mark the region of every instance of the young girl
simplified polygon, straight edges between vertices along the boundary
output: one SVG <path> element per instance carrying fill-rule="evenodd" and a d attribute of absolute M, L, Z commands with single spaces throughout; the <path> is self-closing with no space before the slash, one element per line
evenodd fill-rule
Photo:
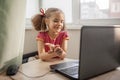
<path fill-rule="evenodd" d="M 44 10 L 42 9 L 40 9 L 40 14 L 35 15 L 32 19 L 32 21 L 34 28 L 38 31 L 40 31 L 37 37 L 38 49 L 38 55 L 40 59 L 46 61 L 50 61 L 56 59 L 64 59 L 66 55 L 67 49 L 68 34 L 67 33 L 65 30 L 65 19 L 64 14 L 60 9 L 56 8 L 51 8 L 47 9 L 44 13 Z"/>

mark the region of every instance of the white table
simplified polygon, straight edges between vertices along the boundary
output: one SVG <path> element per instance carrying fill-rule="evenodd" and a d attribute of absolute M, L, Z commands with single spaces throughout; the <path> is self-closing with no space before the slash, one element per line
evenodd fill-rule
<path fill-rule="evenodd" d="M 71 61 L 74 59 L 70 59 L 66 58 L 66 59 L 58 61 L 50 62 L 46 62 L 39 60 L 41 59 L 31 61 L 27 63 L 22 64 L 19 69 L 19 72 L 15 75 L 10 78 L 3 73 L 4 74 L 0 74 L 0 80 L 12 80 L 11 78 L 15 79 L 16 80 L 69 80 L 69 79 L 58 73 L 50 72 L 48 71 L 50 71 L 50 67 L 48 67 L 52 64 L 54 64 L 64 62 Z M 120 69 L 116 69 L 116 70 L 106 73 L 102 75 L 100 75 L 94 78 L 90 79 L 91 80 L 120 80 Z M 45 76 L 41 77 L 40 76 L 44 74 L 46 74 Z M 40 77 L 37 77 L 38 76 Z M 32 78 L 33 77 L 35 78 Z"/>

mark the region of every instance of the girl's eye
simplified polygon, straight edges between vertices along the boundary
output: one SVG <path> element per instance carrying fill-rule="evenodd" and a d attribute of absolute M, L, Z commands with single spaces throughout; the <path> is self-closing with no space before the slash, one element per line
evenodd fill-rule
<path fill-rule="evenodd" d="M 56 20 L 55 20 L 54 22 L 60 22 Z M 64 21 L 61 21 L 61 23 L 64 23 Z"/>
<path fill-rule="evenodd" d="M 56 20 L 54 20 L 54 22 L 59 22 Z"/>

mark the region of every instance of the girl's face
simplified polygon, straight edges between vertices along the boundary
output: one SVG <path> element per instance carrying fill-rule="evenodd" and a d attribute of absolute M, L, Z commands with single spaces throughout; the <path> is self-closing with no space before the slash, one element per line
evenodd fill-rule
<path fill-rule="evenodd" d="M 63 29 L 64 19 L 64 15 L 60 13 L 56 12 L 55 12 L 51 14 L 51 17 L 49 17 L 47 22 L 48 26 L 49 30 L 48 28 L 49 31 L 54 33 L 58 33 Z"/>

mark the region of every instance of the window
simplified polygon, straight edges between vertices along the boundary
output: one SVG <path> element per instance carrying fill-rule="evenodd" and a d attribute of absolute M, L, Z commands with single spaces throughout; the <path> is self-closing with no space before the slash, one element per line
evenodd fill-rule
<path fill-rule="evenodd" d="M 119 21 L 120 23 L 120 0 L 79 0 L 79 4 L 77 4 L 81 6 L 79 6 L 80 12 L 79 11 L 80 15 L 79 17 L 80 19 L 80 24 L 87 25 L 120 25 Z"/>
<path fill-rule="evenodd" d="M 80 0 L 80 12 L 81 16 L 80 14 L 80 19 L 107 19 L 120 18 L 120 0 Z"/>
<path fill-rule="evenodd" d="M 120 0 L 63 0 L 65 1 L 57 0 L 27 0 L 27 11 L 26 16 L 27 20 L 27 24 L 30 24 L 31 21 L 28 19 L 31 18 L 34 14 L 39 13 L 39 8 L 43 8 L 46 9 L 50 7 L 56 7 L 62 9 L 65 14 L 66 23 L 71 26 L 72 25 L 78 25 L 79 28 L 79 25 L 120 25 Z"/>
<path fill-rule="evenodd" d="M 31 28 L 32 27 L 31 22 L 31 17 L 38 13 L 39 13 L 39 0 L 27 0 L 26 3 L 27 3 L 26 6 L 26 28 Z"/>
<path fill-rule="evenodd" d="M 39 12 L 39 0 L 27 0 L 26 11 L 26 17 L 27 19 L 31 18 L 31 17 Z"/>
<path fill-rule="evenodd" d="M 65 18 L 67 23 L 72 23 L 72 0 L 63 0 L 65 1 L 57 0 L 39 0 L 41 1 L 40 4 L 41 5 L 43 5 L 41 7 L 45 9 L 52 7 L 60 8 L 65 14 Z"/>

